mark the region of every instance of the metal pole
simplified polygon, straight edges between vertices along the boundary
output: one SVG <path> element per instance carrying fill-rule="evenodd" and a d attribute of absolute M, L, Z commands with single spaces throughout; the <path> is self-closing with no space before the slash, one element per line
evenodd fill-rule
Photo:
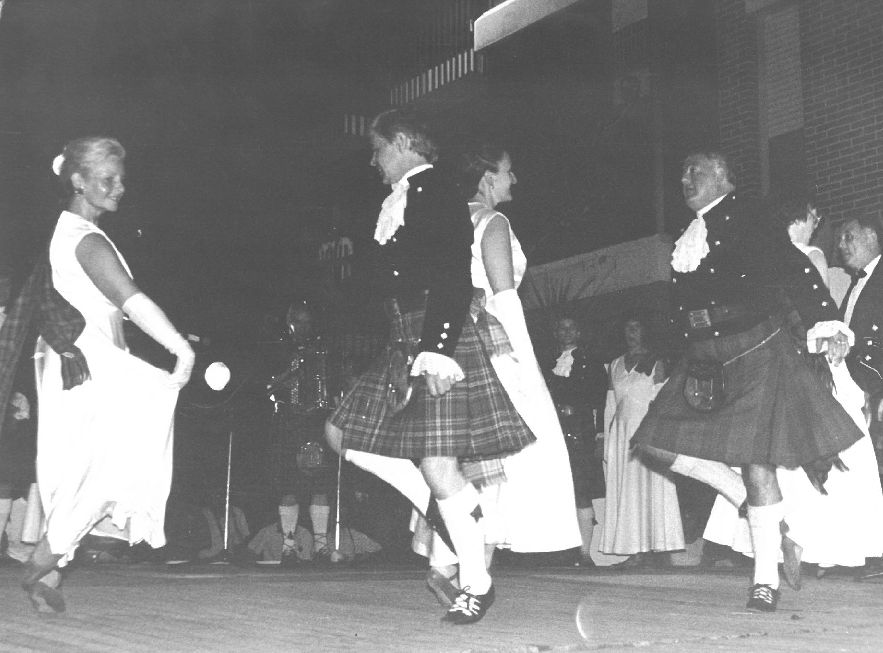
<path fill-rule="evenodd" d="M 229 434 L 228 443 L 227 475 L 226 480 L 225 514 L 224 517 L 224 552 L 228 552 L 229 530 L 230 500 L 231 478 L 232 449 L 233 435 L 233 430 L 231 429 Z"/>
<path fill-rule="evenodd" d="M 340 552 L 340 518 L 341 496 L 341 480 L 342 460 L 342 456 L 338 456 L 337 490 L 335 526 L 335 551 Z"/>

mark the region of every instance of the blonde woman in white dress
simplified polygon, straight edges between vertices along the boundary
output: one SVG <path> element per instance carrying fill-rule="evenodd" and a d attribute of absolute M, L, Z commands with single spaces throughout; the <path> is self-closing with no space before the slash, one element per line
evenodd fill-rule
<path fill-rule="evenodd" d="M 493 368 L 517 411 L 536 437 L 536 441 L 517 453 L 501 459 L 506 481 L 485 486 L 481 491 L 482 521 L 489 565 L 494 548 L 506 548 L 523 553 L 560 551 L 580 546 L 581 542 L 568 455 L 556 410 L 535 355 L 517 289 L 526 270 L 526 257 L 505 216 L 495 209 L 497 204 L 512 200 L 511 189 L 516 180 L 509 154 L 501 148 L 484 145 L 465 154 L 461 160 L 465 182 L 474 192 L 469 204 L 474 230 L 471 269 L 472 284 L 484 298 L 484 308 L 473 312 L 477 322 L 487 319 L 502 327 L 510 350 L 490 356 Z M 450 584 L 456 582 L 457 558 L 435 535 L 430 548 L 417 535 L 414 550 L 430 556 L 430 586 L 443 603 Z"/>
<path fill-rule="evenodd" d="M 86 327 L 76 342 L 88 361 L 92 378 L 74 389 L 62 390 L 59 356 L 41 340 L 37 343 L 36 372 L 39 401 L 37 477 L 45 518 L 45 533 L 26 566 L 23 586 L 35 610 L 61 612 L 66 608 L 60 590 L 60 569 L 71 559 L 82 537 L 90 531 L 126 540 L 131 544 L 143 541 L 156 548 L 165 544 L 164 517 L 172 470 L 173 416 L 179 390 L 188 382 L 195 359 L 193 350 L 160 309 L 133 281 L 129 269 L 118 251 L 98 225 L 100 217 L 115 212 L 124 193 L 125 151 L 118 141 L 103 136 L 72 140 L 52 164 L 68 199 L 50 242 L 49 254 L 53 283 L 57 291 L 85 317 Z M 175 369 L 169 374 L 128 354 L 123 333 L 124 315 L 176 357 Z"/>

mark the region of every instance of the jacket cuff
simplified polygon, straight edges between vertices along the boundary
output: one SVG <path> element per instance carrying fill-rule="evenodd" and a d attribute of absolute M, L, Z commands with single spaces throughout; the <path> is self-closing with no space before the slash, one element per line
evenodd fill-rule
<path fill-rule="evenodd" d="M 838 332 L 847 335 L 849 346 L 853 347 L 855 343 L 855 333 L 844 323 L 837 320 L 826 321 L 818 322 L 807 331 L 807 345 L 809 353 L 820 353 L 817 349 L 817 339 L 822 338 L 829 338 L 835 336 Z"/>
<path fill-rule="evenodd" d="M 458 382 L 465 378 L 464 374 L 456 361 L 450 357 L 432 352 L 425 351 L 418 354 L 411 368 L 410 376 L 419 376 L 424 373 L 436 375 Z"/>

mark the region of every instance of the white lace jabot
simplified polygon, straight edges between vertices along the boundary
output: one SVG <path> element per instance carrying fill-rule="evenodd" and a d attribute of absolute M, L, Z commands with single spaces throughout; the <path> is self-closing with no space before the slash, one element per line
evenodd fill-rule
<path fill-rule="evenodd" d="M 553 370 L 553 374 L 562 377 L 569 377 L 572 369 L 573 363 L 574 362 L 572 353 L 575 347 L 563 351 L 556 361 L 556 364 Z"/>
<path fill-rule="evenodd" d="M 675 271 L 683 273 L 695 271 L 701 262 L 710 251 L 707 242 L 707 228 L 703 217 L 696 217 L 677 241 L 672 256 L 671 266 Z"/>
<path fill-rule="evenodd" d="M 726 193 L 696 212 L 697 216 L 690 224 L 680 238 L 676 241 L 671 263 L 673 270 L 683 273 L 695 271 L 701 262 L 708 254 L 710 250 L 707 241 L 708 232 L 704 219 L 704 215 L 722 201 L 727 195 Z"/>
<path fill-rule="evenodd" d="M 390 193 L 382 204 L 375 231 L 374 238 L 380 245 L 384 245 L 404 223 L 404 212 L 407 205 L 407 192 L 410 186 L 408 179 L 415 174 L 432 167 L 430 163 L 412 169 L 397 182 L 392 184 Z"/>

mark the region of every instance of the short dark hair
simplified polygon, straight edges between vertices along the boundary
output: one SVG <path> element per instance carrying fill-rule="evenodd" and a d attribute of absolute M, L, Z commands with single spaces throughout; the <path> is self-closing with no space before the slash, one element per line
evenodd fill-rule
<path fill-rule="evenodd" d="M 805 221 L 809 207 L 815 208 L 815 199 L 813 194 L 809 192 L 793 192 L 771 194 L 765 199 L 764 206 L 767 217 L 775 224 L 786 228 L 792 224 Z"/>
<path fill-rule="evenodd" d="M 398 133 L 410 138 L 412 150 L 420 155 L 430 163 L 434 163 L 438 157 L 438 149 L 436 140 L 432 135 L 428 122 L 415 111 L 408 109 L 392 109 L 381 113 L 374 118 L 370 127 L 370 133 L 380 137 L 389 142 L 393 141 Z"/>
<path fill-rule="evenodd" d="M 460 184 L 466 196 L 471 198 L 477 192 L 479 183 L 486 172 L 498 172 L 501 161 L 508 152 L 498 144 L 485 141 L 474 145 L 460 154 L 458 170 L 460 177 Z"/>

